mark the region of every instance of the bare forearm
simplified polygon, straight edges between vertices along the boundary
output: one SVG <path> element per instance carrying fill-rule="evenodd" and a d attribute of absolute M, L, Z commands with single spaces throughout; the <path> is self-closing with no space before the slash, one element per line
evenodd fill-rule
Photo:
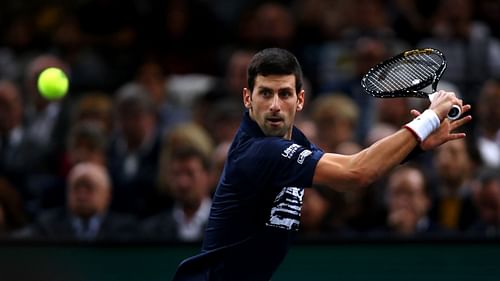
<path fill-rule="evenodd" d="M 365 175 L 367 183 L 368 184 L 378 179 L 403 161 L 418 143 L 412 133 L 405 129 L 401 129 L 401 130 L 390 136 L 380 140 L 371 146 L 355 155 L 351 158 L 350 163 L 351 169 L 358 169 Z"/>
<path fill-rule="evenodd" d="M 317 165 L 315 175 L 313 180 L 315 184 L 322 184 L 330 186 L 335 189 L 341 191 L 367 185 L 378 179 L 404 160 L 407 155 L 413 150 L 418 143 L 416 139 L 411 132 L 405 129 L 401 129 L 400 131 L 379 141 L 362 151 L 354 155 L 347 156 L 329 153 L 324 155 Z"/>

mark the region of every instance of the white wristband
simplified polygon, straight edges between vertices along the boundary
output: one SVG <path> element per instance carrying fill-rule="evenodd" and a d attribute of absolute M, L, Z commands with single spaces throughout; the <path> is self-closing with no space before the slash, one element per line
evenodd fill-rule
<path fill-rule="evenodd" d="M 423 112 L 423 113 L 413 120 L 404 126 L 406 128 L 410 130 L 417 138 L 420 142 L 424 140 L 435 130 L 440 127 L 440 120 L 436 113 L 432 110 L 428 109 Z"/>

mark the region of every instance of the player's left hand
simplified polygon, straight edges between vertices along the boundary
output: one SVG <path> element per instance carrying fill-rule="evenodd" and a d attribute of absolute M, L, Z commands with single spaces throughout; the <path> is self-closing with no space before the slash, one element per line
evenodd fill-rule
<path fill-rule="evenodd" d="M 467 135 L 464 133 L 454 133 L 453 131 L 458 128 L 462 126 L 472 120 L 472 116 L 468 115 L 455 120 L 450 120 L 446 118 L 442 121 L 440 127 L 427 137 L 420 145 L 421 149 L 425 151 L 433 149 L 440 145 L 449 141 L 457 139 L 463 138 Z M 467 104 L 462 107 L 463 113 L 465 113 L 471 109 L 471 106 Z M 411 110 L 411 114 L 415 117 L 419 116 L 421 113 L 415 109 Z"/>

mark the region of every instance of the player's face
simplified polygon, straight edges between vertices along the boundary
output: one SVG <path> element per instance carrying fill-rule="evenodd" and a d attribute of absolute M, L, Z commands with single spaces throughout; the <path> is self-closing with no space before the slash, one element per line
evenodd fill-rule
<path fill-rule="evenodd" d="M 270 136 L 282 137 L 290 139 L 293 124 L 296 112 L 302 110 L 304 102 L 304 91 L 297 92 L 295 86 L 295 77 L 292 73 L 291 75 L 270 75 L 266 76 L 258 75 L 255 80 L 255 85 L 252 92 L 246 88 L 243 91 L 243 98 L 245 107 L 249 109 L 249 113 L 252 119 L 255 120 L 265 135 Z"/>

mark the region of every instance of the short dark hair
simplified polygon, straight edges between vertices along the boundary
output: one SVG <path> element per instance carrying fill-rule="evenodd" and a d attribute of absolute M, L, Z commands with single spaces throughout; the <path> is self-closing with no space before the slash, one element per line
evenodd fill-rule
<path fill-rule="evenodd" d="M 278 48 L 268 48 L 258 52 L 254 56 L 249 64 L 247 71 L 247 78 L 248 88 L 253 91 L 256 77 L 259 75 L 267 76 L 268 75 L 288 75 L 293 74 L 295 77 L 295 83 L 296 91 L 300 91 L 302 88 L 302 80 L 303 80 L 301 67 L 296 57 L 290 52 L 286 50 Z"/>

